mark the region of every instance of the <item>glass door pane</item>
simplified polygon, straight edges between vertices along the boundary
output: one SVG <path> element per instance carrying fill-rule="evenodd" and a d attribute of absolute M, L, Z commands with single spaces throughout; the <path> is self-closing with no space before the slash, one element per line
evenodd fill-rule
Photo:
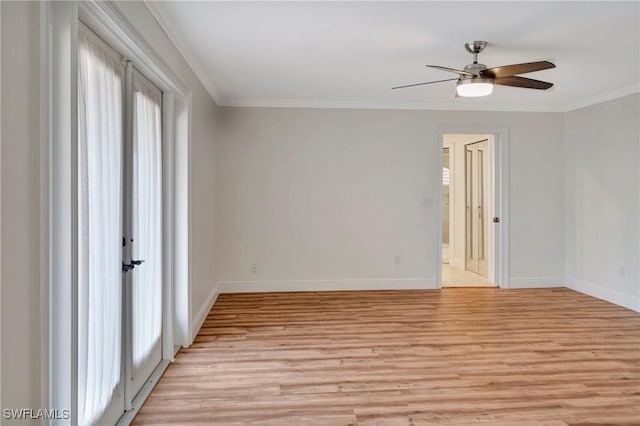
<path fill-rule="evenodd" d="M 78 39 L 78 278 L 78 332 L 77 336 L 78 358 L 78 425 L 113 424 L 124 413 L 124 397 L 122 375 L 122 179 L 123 68 L 119 55 L 81 24 Z"/>
<path fill-rule="evenodd" d="M 161 360 L 162 304 L 163 272 L 162 263 L 162 138 L 161 130 L 162 118 L 162 94 L 160 90 L 134 69 L 132 74 L 133 96 L 132 108 L 133 112 L 132 223 L 132 259 L 143 262 L 132 270 L 131 292 L 132 368 L 132 380 L 131 395 L 135 396 Z"/>

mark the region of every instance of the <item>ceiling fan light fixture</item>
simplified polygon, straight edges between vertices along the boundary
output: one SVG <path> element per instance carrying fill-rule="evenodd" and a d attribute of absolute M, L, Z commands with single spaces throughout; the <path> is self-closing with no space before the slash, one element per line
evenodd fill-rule
<path fill-rule="evenodd" d="M 491 94 L 493 90 L 493 79 L 476 77 L 477 78 L 464 79 L 460 79 L 457 84 L 456 89 L 458 96 L 465 97 L 478 97 L 487 96 Z"/>

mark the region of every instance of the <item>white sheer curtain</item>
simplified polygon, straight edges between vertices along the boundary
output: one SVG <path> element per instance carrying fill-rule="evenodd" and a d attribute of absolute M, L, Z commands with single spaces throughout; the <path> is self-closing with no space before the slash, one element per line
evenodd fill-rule
<path fill-rule="evenodd" d="M 123 100 L 123 67 L 117 54 L 88 30 L 82 27 L 79 33 L 78 70 L 78 284 L 78 425 L 87 425 L 96 423 L 111 405 L 121 378 L 122 258 L 122 219 L 121 188 Z"/>
<path fill-rule="evenodd" d="M 134 153 L 133 176 L 133 259 L 144 260 L 143 264 L 134 269 L 132 296 L 133 371 L 135 377 L 139 374 L 146 374 L 161 361 L 160 343 L 162 320 L 162 158 L 161 112 L 162 96 L 161 91 L 135 70 L 133 76 L 133 94 L 134 125 L 133 146 Z M 147 380 L 144 376 L 142 382 Z"/>

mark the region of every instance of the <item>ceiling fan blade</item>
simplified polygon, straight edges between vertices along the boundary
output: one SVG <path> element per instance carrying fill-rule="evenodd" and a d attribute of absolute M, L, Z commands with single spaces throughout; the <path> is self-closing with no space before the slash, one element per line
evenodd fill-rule
<path fill-rule="evenodd" d="M 552 63 L 547 61 L 541 61 L 537 62 L 525 63 L 495 67 L 484 70 L 479 73 L 483 76 L 486 76 L 492 78 L 496 78 L 507 77 L 515 75 L 533 72 L 553 68 L 556 66 Z"/>
<path fill-rule="evenodd" d="M 458 78 L 451 78 L 453 79 L 448 79 L 435 81 L 420 83 L 413 84 L 400 86 L 394 87 L 392 87 L 392 91 L 394 89 L 398 89 L 412 87 L 417 86 L 430 84 L 444 82 L 458 80 Z"/>
<path fill-rule="evenodd" d="M 510 76 L 508 77 L 494 78 L 494 84 L 524 88 L 544 90 L 551 88 L 553 85 L 553 83 L 532 79 L 516 76 Z"/>
<path fill-rule="evenodd" d="M 475 74 L 467 71 L 450 68 L 441 66 L 431 65 L 424 65 L 427 67 L 438 69 L 444 71 L 455 73 L 460 75 L 471 76 L 475 76 Z"/>

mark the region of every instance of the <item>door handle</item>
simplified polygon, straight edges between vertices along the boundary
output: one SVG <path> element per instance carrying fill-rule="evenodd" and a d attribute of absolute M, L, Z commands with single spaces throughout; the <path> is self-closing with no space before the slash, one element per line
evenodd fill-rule
<path fill-rule="evenodd" d="M 125 273 L 135 268 L 135 266 L 140 265 L 146 260 L 131 260 L 131 263 L 127 263 L 129 264 L 123 262 L 122 267 L 122 272 Z"/>

